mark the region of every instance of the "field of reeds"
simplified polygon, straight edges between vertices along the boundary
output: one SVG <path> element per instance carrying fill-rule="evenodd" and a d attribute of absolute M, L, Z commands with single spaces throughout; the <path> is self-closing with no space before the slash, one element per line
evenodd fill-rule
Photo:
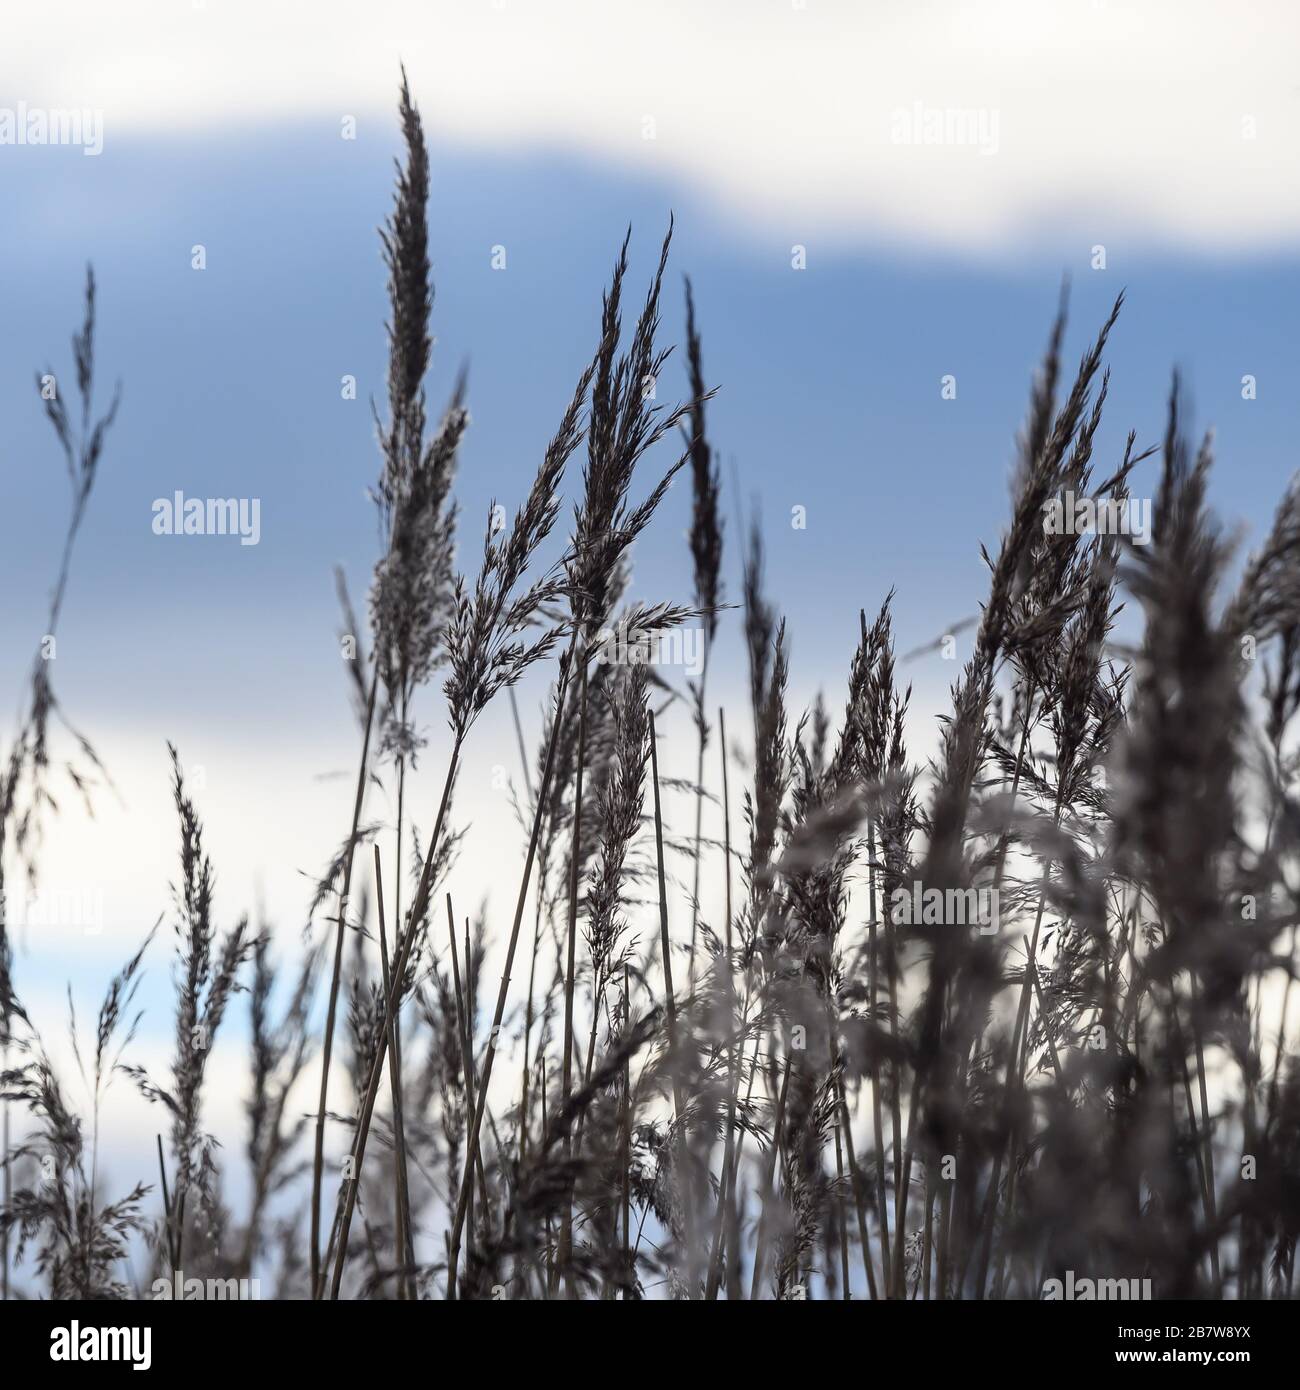
<path fill-rule="evenodd" d="M 1094 456 L 1119 302 L 1075 368 L 1064 360 L 1065 303 L 1029 393 L 1009 511 L 933 760 L 920 767 L 887 593 L 863 597 L 860 642 L 845 654 L 841 694 L 805 712 L 788 708 L 789 643 L 758 536 L 726 526 L 709 397 L 722 380 L 687 285 L 687 342 L 671 359 L 660 330 L 672 231 L 645 292 L 629 284 L 627 242 L 615 254 L 595 340 L 526 493 L 471 524 L 454 502 L 458 449 L 470 423 L 462 384 L 439 414 L 425 400 L 432 353 L 428 159 L 420 118 L 404 85 L 399 109 L 405 152 L 381 243 L 389 278 L 387 400 L 376 409 L 380 550 L 364 609 L 339 590 L 358 731 L 353 806 L 307 908 L 316 931 L 297 956 L 245 920 L 217 924 L 200 801 L 173 749 L 179 856 L 172 912 L 108 984 L 94 1027 L 72 1029 L 80 1084 L 57 1070 L 42 1039 L 62 1023 L 31 1016 L 0 917 L 0 1042 L 4 1042 L 3 1298 L 148 1298 L 156 1281 L 258 1279 L 264 1297 L 299 1299 L 1041 1299 L 1083 1281 L 1145 1281 L 1154 1298 L 1290 1299 L 1300 1218 L 1300 1059 L 1294 993 L 1300 818 L 1293 720 L 1300 702 L 1300 489 L 1288 490 L 1262 543 L 1242 565 L 1206 501 L 1212 442 L 1188 439 L 1176 381 L 1162 440 L 1129 439 L 1122 458 Z M 457 774 L 485 708 L 544 672 L 551 690 L 540 747 L 518 739 L 518 862 L 496 849 L 510 892 L 489 923 L 448 894 L 462 833 L 454 817 Z M 0 877 L 39 876 L 41 835 L 57 834 L 56 774 L 80 789 L 110 773 L 60 703 L 38 651 L 21 722 L 0 770 Z M 71 481 L 72 510 L 45 633 L 56 634 L 73 555 L 101 466 L 111 469 L 114 404 L 96 408 L 95 285 L 89 280 L 70 396 L 41 394 Z M 626 599 L 634 546 L 681 544 L 656 534 L 655 512 L 677 474 L 693 489 L 689 591 L 642 604 Z M 158 1165 L 111 1191 L 99 1167 L 99 1124 L 114 1078 L 154 1103 Z M 206 1070 L 237 1008 L 251 1016 L 244 1152 L 218 1147 L 204 1126 Z M 175 990 L 175 1052 L 167 1074 L 151 1074 L 131 1058 L 142 962 L 170 949 Z M 1065 497 L 1126 505 L 1138 487 L 1151 493 L 1148 538 L 1044 524 Z M 740 625 L 748 655 L 748 710 L 711 702 L 708 655 L 723 624 Z M 641 653 L 663 635 L 702 634 L 700 674 L 674 687 Z M 414 806 L 406 782 L 417 756 L 438 757 L 439 800 Z M 246 1164 L 251 1200 L 239 1211 L 223 1200 L 222 1170 Z M 1126 604 L 1138 636 L 1121 644 L 1115 619 Z M 418 730 L 433 722 L 449 732 L 428 751 Z M 376 783 L 396 816 L 374 817 Z"/>

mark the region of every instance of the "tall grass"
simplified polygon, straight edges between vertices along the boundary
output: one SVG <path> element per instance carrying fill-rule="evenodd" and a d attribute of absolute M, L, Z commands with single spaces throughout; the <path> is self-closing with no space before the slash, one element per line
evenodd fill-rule
<path fill-rule="evenodd" d="M 494 507 L 469 574 L 455 553 L 454 468 L 469 421 L 462 378 L 436 430 L 426 429 L 425 383 L 432 366 L 427 157 L 420 118 L 403 79 L 399 114 L 406 151 L 382 245 L 389 274 L 389 395 L 375 496 L 380 522 L 366 645 L 352 667 L 360 749 L 350 822 L 310 905 L 327 929 L 290 968 L 282 1017 L 268 927 L 218 929 L 202 823 L 174 752 L 181 863 L 176 886 L 176 1052 L 166 1083 L 131 1062 L 129 1010 L 145 948 L 110 985 L 96 1033 L 90 1154 L 0 940 L 5 1105 L 26 1108 L 5 1148 L 5 1295 L 132 1296 L 126 1253 L 142 1241 L 154 1271 L 267 1273 L 283 1298 L 1039 1299 L 1054 1278 L 1149 1279 L 1156 1297 L 1291 1298 L 1300 1207 L 1300 1077 L 1293 1016 L 1300 813 L 1293 720 L 1300 705 L 1300 486 L 1287 491 L 1264 543 L 1232 586 L 1232 550 L 1206 499 L 1213 444 L 1189 441 L 1176 382 L 1163 439 L 1104 460 L 1099 444 L 1118 301 L 1070 376 L 1064 299 L 1030 395 L 1004 535 L 986 555 L 989 588 L 929 766 L 908 754 L 915 733 L 888 593 L 865 601 L 836 724 L 825 703 L 791 710 L 792 636 L 767 585 L 760 528 L 725 543 L 701 324 L 689 282 L 683 402 L 660 405 L 674 363 L 659 339 L 671 227 L 637 316 L 625 329 L 629 241 L 619 247 L 592 350 L 514 517 Z M 461 836 L 451 822 L 456 775 L 483 710 L 531 670 L 551 677 L 540 748 L 527 752 L 517 708 L 524 845 L 509 923 L 469 922 L 446 892 Z M 228 1210 L 203 1118 L 208 1059 L 239 991 L 250 1000 L 247 1211 Z M 168 1114 L 158 1173 L 113 1202 L 99 1194 L 94 1144 L 101 1100 L 121 1070 Z M 40 663 L 2 786 L 1 850 L 34 869 L 53 698 Z M 691 465 L 691 593 L 628 602 L 630 561 L 676 473 Z M 111 414 L 92 426 L 94 282 L 76 352 L 83 425 L 48 407 L 74 483 L 72 517 L 50 632 Z M 664 633 L 689 623 L 704 632 L 705 670 L 682 690 L 643 664 L 608 662 L 607 632 Z M 1065 494 L 1120 503 L 1153 492 L 1152 541 L 1054 531 L 1043 518 Z M 707 710 L 708 654 L 727 623 L 739 626 L 748 658 L 749 711 Z M 447 720 L 433 817 L 422 845 L 407 784 L 431 705 Z M 368 823 L 366 794 L 378 782 L 395 814 Z M 1140 610 L 1135 645 L 1114 636 L 1123 604 Z M 683 700 L 694 736 L 679 747 L 668 710 Z M 576 500 L 568 540 L 554 540 L 569 480 Z M 738 571 L 737 609 L 724 606 L 727 565 Z M 522 1066 L 497 1065 L 518 1039 Z M 361 637 L 342 589 L 346 632 Z"/>

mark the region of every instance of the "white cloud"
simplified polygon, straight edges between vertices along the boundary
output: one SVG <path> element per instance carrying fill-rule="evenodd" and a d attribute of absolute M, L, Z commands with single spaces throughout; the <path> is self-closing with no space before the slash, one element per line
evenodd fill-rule
<path fill-rule="evenodd" d="M 49 0 L 7 16 L 0 86 L 14 103 L 103 108 L 106 140 L 140 128 L 210 134 L 297 117 L 337 121 L 345 114 L 389 121 L 398 59 L 404 59 L 431 127 L 455 140 L 507 147 L 556 146 L 691 184 L 745 225 L 786 242 L 842 241 L 929 245 L 1015 261 L 1039 239 L 1102 242 L 1120 249 L 1176 244 L 1217 252 L 1268 250 L 1300 241 L 1300 183 L 1291 177 L 1300 93 L 1292 68 L 1300 40 L 1300 8 L 1285 0 L 1237 6 L 1217 0 L 731 0 L 443 0 L 418 6 L 408 1 L 137 0 L 127 7 L 92 0 Z M 895 144 L 900 109 L 911 119 L 919 103 L 924 113 L 983 112 L 993 154 L 969 144 Z M 642 138 L 645 117 L 654 119 L 655 140 Z"/>

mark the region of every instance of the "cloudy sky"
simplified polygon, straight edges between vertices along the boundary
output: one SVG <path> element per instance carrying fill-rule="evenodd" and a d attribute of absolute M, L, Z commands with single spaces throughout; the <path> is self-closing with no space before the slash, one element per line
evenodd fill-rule
<path fill-rule="evenodd" d="M 595 338 L 603 284 L 629 222 L 638 287 L 676 217 L 664 336 L 681 340 L 681 272 L 693 277 L 714 403 L 709 426 L 724 459 L 729 542 L 743 512 L 764 518 L 772 587 L 791 623 L 796 698 L 839 700 L 859 618 L 896 585 L 900 650 L 923 644 L 975 609 L 983 585 L 978 546 L 997 541 L 1015 433 L 1064 275 L 1072 282 L 1072 356 L 1126 288 L 1102 458 L 1117 459 L 1128 429 L 1156 440 L 1171 368 L 1183 369 L 1199 420 L 1218 434 L 1217 504 L 1246 537 L 1257 535 L 1296 462 L 1294 305 L 1300 284 L 1300 184 L 1296 179 L 1300 10 L 1287 3 L 750 0 L 652 4 L 539 1 L 49 3 L 8 14 L 0 67 L 0 113 L 79 109 L 102 121 L 102 150 L 0 143 L 0 503 L 8 708 L 39 638 L 68 500 L 61 460 L 32 385 L 37 369 L 66 373 L 86 261 L 100 279 L 100 371 L 124 393 L 78 553 L 57 655 L 55 688 L 114 776 L 89 820 L 71 797 L 48 831 L 45 882 L 102 903 L 97 932 L 54 926 L 20 932 L 19 989 L 48 1020 L 61 1018 L 66 977 L 87 1014 L 116 966 L 167 904 L 174 854 L 166 739 L 199 775 L 223 923 L 263 902 L 288 952 L 299 939 L 312 875 L 347 831 L 356 746 L 338 649 L 331 568 L 342 563 L 359 602 L 376 549 L 367 487 L 378 468 L 367 398 L 384 390 L 384 279 L 375 230 L 389 206 L 399 62 L 404 61 L 432 143 L 436 403 L 467 363 L 472 420 L 458 492 L 473 531 L 491 501 L 519 499 Z M 471 828 L 452 889 L 468 908 L 485 894 L 499 910 L 515 891 L 491 867 L 520 844 L 495 768 L 519 776 L 509 724 L 488 719 L 460 784 L 459 815 Z M 152 503 L 176 492 L 260 499 L 260 544 L 152 534 Z M 637 560 L 638 597 L 686 597 L 688 488 L 676 488 Z M 925 753 L 954 668 L 935 657 L 915 662 L 915 754 Z M 444 742 L 441 707 L 432 693 L 419 713 L 431 741 L 412 795 L 431 810 Z M 734 615 L 710 677 L 716 696 L 740 709 L 743 672 Z M 667 724 L 679 775 L 693 768 L 686 723 Z M 157 1009 L 140 1041 L 161 1058 L 168 1024 Z M 527 735 L 537 737 L 540 687 L 521 694 Z M 148 989 L 162 995 L 168 944 L 158 943 Z M 357 377 L 358 400 L 340 398 L 344 375 Z M 684 393 L 680 369 L 661 394 Z"/>
<path fill-rule="evenodd" d="M 833 238 L 846 246 L 943 247 L 996 258 L 1027 233 L 1073 237 L 1086 225 L 1146 245 L 1224 251 L 1286 248 L 1300 227 L 1300 187 L 1281 176 L 1300 98 L 1293 62 L 1300 17 L 1284 0 L 1240 6 L 1197 0 L 946 3 L 942 0 L 651 0 L 432 0 L 379 0 L 364 11 L 338 3 L 203 0 L 105 5 L 55 2 L 15 17 L 2 63 L 7 89 L 49 106 L 67 103 L 103 108 L 115 138 L 160 133 L 181 140 L 270 135 L 288 123 L 346 113 L 382 118 L 390 104 L 394 67 L 407 62 L 431 120 L 451 143 L 484 152 L 553 152 L 660 182 L 753 227 Z M 997 113 L 996 157 L 971 160 L 959 148 L 933 149 L 922 162 L 896 142 L 896 113 L 916 106 Z"/>

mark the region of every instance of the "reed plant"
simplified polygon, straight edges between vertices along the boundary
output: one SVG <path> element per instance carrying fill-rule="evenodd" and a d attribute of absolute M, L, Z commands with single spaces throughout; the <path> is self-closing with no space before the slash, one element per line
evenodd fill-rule
<path fill-rule="evenodd" d="M 130 1058 L 132 1003 L 148 941 L 108 987 L 88 1078 L 91 1142 L 27 1012 L 7 938 L 0 934 L 4 1103 L 24 1118 L 5 1140 L 5 1290 L 56 1297 L 131 1296 L 125 1256 L 141 1242 L 157 1269 L 264 1271 L 284 1298 L 1038 1299 L 1056 1278 L 1148 1279 L 1159 1298 L 1292 1298 L 1300 1217 L 1300 1083 L 1295 1017 L 1300 672 L 1300 483 L 1289 487 L 1261 547 L 1241 566 L 1209 500 L 1213 440 L 1192 441 L 1176 382 L 1161 439 L 1108 452 L 1109 340 L 1121 330 L 1122 296 L 1069 373 L 1065 294 L 1029 395 L 1003 535 L 984 552 L 989 583 L 930 763 L 921 765 L 892 592 L 865 596 L 840 695 L 792 708 L 795 639 L 767 582 L 761 523 L 725 529 L 703 318 L 686 282 L 686 350 L 677 405 L 661 315 L 672 225 L 628 325 L 631 231 L 618 248 L 587 359 L 518 509 L 493 508 L 467 568 L 454 492 L 470 388 L 461 374 L 436 427 L 425 418 L 433 342 L 429 162 L 421 120 L 403 76 L 398 110 L 405 151 L 381 244 L 389 279 L 387 412 L 379 417 L 378 540 L 365 633 L 340 586 L 360 747 L 347 827 L 309 903 L 314 928 L 299 960 L 276 962 L 267 926 L 221 925 L 200 812 L 173 749 L 180 855 L 174 891 L 176 1038 L 170 1077 L 153 1078 Z M 508 918 L 466 915 L 453 814 L 453 795 L 475 727 L 508 690 L 519 752 L 519 857 Z M 209 1060 L 241 991 L 250 1006 L 246 1211 L 228 1209 L 203 1111 Z M 36 867 L 54 698 L 40 663 L 0 789 L 0 862 Z M 98 1189 L 96 1121 L 114 1075 L 125 1072 L 168 1114 L 158 1171 L 111 1202 Z M 93 421 L 94 280 L 75 353 L 82 417 L 46 402 L 73 484 L 73 510 L 48 630 L 53 632 L 113 408 Z M 654 601 L 628 600 L 630 568 L 674 479 L 690 466 L 690 580 Z M 1119 506 L 1145 492 L 1154 499 L 1151 544 L 1044 524 L 1067 495 Z M 613 654 L 611 631 L 654 638 L 692 624 L 704 635 L 704 666 L 692 682 Z M 749 709 L 710 709 L 708 679 L 728 625 L 744 644 Z M 513 688 L 530 673 L 548 686 L 538 747 L 529 749 Z M 423 758 L 438 765 L 438 800 L 414 807 L 409 774 Z M 957 913 L 983 900 L 997 905 L 993 923 Z M 441 740 L 425 734 L 430 705 L 446 724 Z M 375 784 L 390 812 L 366 817 Z"/>

